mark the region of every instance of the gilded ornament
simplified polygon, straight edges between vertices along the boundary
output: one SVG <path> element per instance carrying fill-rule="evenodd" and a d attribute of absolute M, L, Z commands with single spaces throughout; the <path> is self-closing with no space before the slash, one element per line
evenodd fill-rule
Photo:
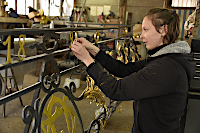
<path fill-rule="evenodd" d="M 56 133 L 56 127 L 55 129 L 54 121 L 64 113 L 66 122 L 67 124 L 68 132 L 76 133 L 76 126 L 77 116 L 70 107 L 66 105 L 66 101 L 68 98 L 68 97 L 64 95 L 63 99 L 60 98 L 55 96 L 56 95 L 52 95 L 52 97 L 46 109 L 45 107 L 42 113 L 46 115 L 48 119 L 46 120 L 42 120 L 41 123 L 41 129 L 42 129 L 44 133 L 48 133 L 53 132 L 51 133 Z M 55 107 L 55 111 L 52 115 L 53 106 L 55 103 L 59 103 L 62 107 L 61 108 Z M 62 133 L 64 133 L 63 129 L 61 132 Z M 69 115 L 71 119 L 70 121 L 69 119 Z M 45 129 L 45 126 L 47 126 L 47 129 Z M 71 125 L 70 123 L 71 120 Z M 71 127 L 72 125 L 72 129 Z"/>

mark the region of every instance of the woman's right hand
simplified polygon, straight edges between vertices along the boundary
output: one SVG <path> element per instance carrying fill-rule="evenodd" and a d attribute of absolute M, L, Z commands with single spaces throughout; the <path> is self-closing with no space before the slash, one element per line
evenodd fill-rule
<path fill-rule="evenodd" d="M 93 56 L 97 56 L 95 55 L 101 50 L 96 46 L 94 45 L 90 42 L 84 38 L 77 38 L 76 41 L 82 44 Z"/>
<path fill-rule="evenodd" d="M 80 43 L 76 41 L 78 40 L 76 40 L 72 42 L 74 43 L 71 45 L 71 49 L 74 55 L 80 60 L 88 67 L 90 64 L 94 62 L 94 60 L 89 53 L 89 51 L 84 47 L 85 46 Z"/>

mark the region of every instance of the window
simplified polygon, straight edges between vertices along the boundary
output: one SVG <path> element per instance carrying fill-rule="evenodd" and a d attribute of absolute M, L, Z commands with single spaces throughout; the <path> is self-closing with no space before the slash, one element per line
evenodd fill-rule
<path fill-rule="evenodd" d="M 197 6 L 197 2 L 200 0 L 172 0 L 171 5 L 173 7 L 196 7 Z"/>
<path fill-rule="evenodd" d="M 28 7 L 30 6 L 34 8 L 33 0 L 26 0 L 25 11 L 26 9 L 26 15 L 30 14 L 29 13 L 29 8 Z"/>
<path fill-rule="evenodd" d="M 61 0 L 40 0 L 39 3 L 39 9 L 43 9 L 44 11 L 44 15 L 49 16 L 60 16 L 61 2 Z M 7 3 L 8 1 L 8 6 L 6 6 L 6 11 L 9 11 L 9 8 L 13 8 L 15 11 L 15 1 L 17 1 L 17 12 L 18 14 L 27 15 L 29 14 L 29 10 L 28 7 L 30 6 L 34 8 L 35 8 L 34 5 L 37 5 L 37 0 L 6 0 Z M 74 6 L 74 0 L 63 0 L 63 16 L 70 16 Z M 50 9 L 50 10 L 47 9 L 51 8 Z M 50 1 L 50 5 L 49 3 Z"/>
<path fill-rule="evenodd" d="M 48 16 L 48 5 L 49 7 L 48 1 L 50 0 L 41 0 L 40 3 L 40 9 L 43 9 L 44 11 L 44 15 Z"/>
<path fill-rule="evenodd" d="M 49 16 L 60 16 L 60 12 L 61 6 L 60 8 L 61 4 L 61 0 L 50 0 L 50 6 L 49 4 L 49 0 L 43 0 L 41 1 L 40 2 L 40 9 L 43 9 L 44 11 L 44 15 Z M 63 15 L 66 16 L 70 16 L 74 5 L 74 0 L 64 0 L 63 3 Z M 48 7 L 50 7 L 50 9 L 48 12 Z"/>
<path fill-rule="evenodd" d="M 26 14 L 25 11 L 26 11 L 25 8 L 25 0 L 17 0 L 17 4 L 18 2 L 17 7 L 17 12 L 18 14 L 22 14 L 25 15 Z M 19 3 L 20 3 L 20 4 L 19 5 Z"/>
<path fill-rule="evenodd" d="M 29 13 L 28 5 L 29 6 L 34 7 L 34 3 L 33 5 L 34 0 L 17 0 L 17 13 L 19 14 L 28 15 Z"/>
<path fill-rule="evenodd" d="M 50 16 L 60 16 L 60 12 L 61 6 L 60 8 L 61 2 L 60 0 L 50 0 Z"/>
<path fill-rule="evenodd" d="M 8 11 L 9 11 L 10 8 L 14 8 L 12 9 L 15 10 L 15 0 L 6 0 L 7 3 L 8 1 L 8 7 L 7 5 L 5 10 Z"/>
<path fill-rule="evenodd" d="M 63 16 L 69 16 L 73 13 L 72 12 L 74 5 L 74 0 L 64 0 L 63 5 Z"/>

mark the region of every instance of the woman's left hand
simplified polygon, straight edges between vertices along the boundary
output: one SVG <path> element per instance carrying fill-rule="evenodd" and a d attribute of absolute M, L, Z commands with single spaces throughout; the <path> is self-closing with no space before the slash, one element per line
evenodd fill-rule
<path fill-rule="evenodd" d="M 80 43 L 75 40 L 74 40 L 73 44 L 70 46 L 72 46 L 71 49 L 74 55 L 80 60 L 87 66 L 89 66 L 92 62 L 93 64 L 94 60 L 90 55 L 86 48 Z"/>

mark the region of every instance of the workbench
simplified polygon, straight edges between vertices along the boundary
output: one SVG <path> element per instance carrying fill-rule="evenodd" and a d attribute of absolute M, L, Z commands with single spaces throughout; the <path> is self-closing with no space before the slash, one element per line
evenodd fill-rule
<path fill-rule="evenodd" d="M 4 24 L 7 23 L 5 24 L 10 23 L 11 23 L 14 24 L 12 23 L 17 24 L 27 24 L 29 20 L 30 19 L 23 18 L 19 18 L 5 17 L 0 17 L 0 29 L 7 29 L 7 25 Z"/>

